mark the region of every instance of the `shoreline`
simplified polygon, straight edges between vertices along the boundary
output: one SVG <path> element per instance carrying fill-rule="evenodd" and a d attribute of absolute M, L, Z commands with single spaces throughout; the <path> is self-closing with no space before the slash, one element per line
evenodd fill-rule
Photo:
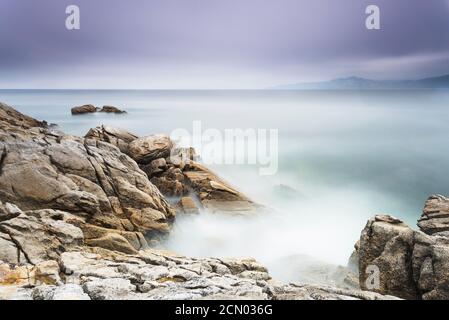
<path fill-rule="evenodd" d="M 416 298 L 420 291 L 398 290 L 395 281 L 409 281 L 411 272 L 419 278 L 434 278 L 421 298 L 445 296 L 446 290 L 438 285 L 446 281 L 435 271 L 411 270 L 408 264 L 400 270 L 389 258 L 392 253 L 387 250 L 391 241 L 409 242 L 408 246 L 399 248 L 406 257 L 417 243 L 397 237 L 424 237 L 428 244 L 419 263 L 427 264 L 434 245 L 441 246 L 445 233 L 435 232 L 435 227 L 424 228 L 430 223 L 419 224 L 425 230 L 432 230 L 429 235 L 419 231 L 411 231 L 399 220 L 385 216 L 378 216 L 368 222 L 352 262 L 363 269 L 367 266 L 382 260 L 385 274 L 390 275 L 392 271 L 406 273 L 403 277 L 383 279 L 376 293 L 354 289 L 359 276 L 362 289 L 366 289 L 364 271 L 354 277 L 349 270 L 341 270 L 343 288 L 303 284 L 281 285 L 271 278 L 266 268 L 252 259 L 190 258 L 151 249 L 158 236 L 170 234 L 171 223 L 177 214 L 198 214 L 199 209 L 229 214 L 252 214 L 261 207 L 232 187 L 207 168 L 195 162 L 191 150 L 179 149 L 179 161 L 167 160 L 173 145 L 167 136 L 138 137 L 123 130 L 103 126 L 91 129 L 84 139 L 54 130 L 46 124 L 24 115 L 1 103 L 0 116 L 1 177 L 0 182 L 0 245 L 3 249 L 0 258 L 0 298 L 56 299 L 62 297 L 86 299 L 218 299 L 234 297 L 257 299 L 306 299 L 318 294 L 327 299 L 357 298 L 362 299 L 393 299 L 392 295 L 408 298 Z M 444 209 L 449 200 L 443 197 L 430 198 L 431 206 L 442 205 Z M 171 195 L 176 195 L 185 200 L 173 207 L 165 198 Z M 435 218 L 425 213 L 425 220 L 446 219 L 445 215 Z M 375 250 L 380 245 L 375 241 L 382 241 L 385 249 L 381 252 Z M 187 150 L 189 162 L 184 162 Z M 380 238 L 371 238 L 378 233 Z"/>

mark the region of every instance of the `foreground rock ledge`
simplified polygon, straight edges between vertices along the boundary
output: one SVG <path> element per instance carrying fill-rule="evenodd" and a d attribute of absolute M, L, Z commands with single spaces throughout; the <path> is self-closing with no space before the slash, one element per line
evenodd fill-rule
<path fill-rule="evenodd" d="M 265 268 L 252 259 L 243 259 L 189 258 L 162 251 L 150 250 L 142 251 L 135 255 L 126 255 L 98 248 L 91 248 L 86 250 L 62 253 L 57 260 L 44 261 L 34 266 L 25 265 L 12 267 L 7 264 L 0 264 L 0 299 L 69 300 L 158 300 L 174 299 L 179 300 L 206 299 L 244 299 L 259 300 L 276 299 L 321 300 L 325 299 L 340 300 L 373 300 L 394 298 L 373 293 L 319 286 L 313 286 L 294 284 L 281 286 L 272 281 Z"/>

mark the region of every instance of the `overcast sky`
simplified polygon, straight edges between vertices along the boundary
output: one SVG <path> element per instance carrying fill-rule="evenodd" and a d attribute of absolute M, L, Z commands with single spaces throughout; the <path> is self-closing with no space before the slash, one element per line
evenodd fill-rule
<path fill-rule="evenodd" d="M 174 0 L 0 0 L 0 88 L 249 88 L 262 88 L 275 85 L 328 79 L 353 75 L 379 79 L 418 78 L 449 73 L 449 0 Z M 79 5 L 81 13 L 81 30 L 70 31 L 65 28 L 65 7 L 71 4 Z M 365 29 L 365 8 L 370 4 L 379 5 L 381 12 L 381 30 L 375 31 Z"/>

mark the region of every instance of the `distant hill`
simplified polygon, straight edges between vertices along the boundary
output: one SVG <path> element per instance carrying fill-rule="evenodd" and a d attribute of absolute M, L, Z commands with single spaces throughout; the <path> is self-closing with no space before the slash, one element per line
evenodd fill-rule
<path fill-rule="evenodd" d="M 449 75 L 443 75 L 445 76 L 434 77 L 415 80 L 374 80 L 356 77 L 341 78 L 323 82 L 315 82 L 291 84 L 272 87 L 269 89 L 286 90 L 337 90 L 360 89 L 366 90 L 373 89 L 422 89 L 449 88 Z"/>

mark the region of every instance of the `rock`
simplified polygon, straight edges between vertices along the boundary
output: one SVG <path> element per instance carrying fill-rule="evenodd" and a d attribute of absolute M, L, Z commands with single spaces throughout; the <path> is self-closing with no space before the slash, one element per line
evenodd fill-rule
<path fill-rule="evenodd" d="M 7 203 L 3 204 L 0 200 L 0 222 L 14 218 L 21 214 L 22 212 L 16 205 L 9 203 Z"/>
<path fill-rule="evenodd" d="M 143 137 L 136 139 L 129 144 L 128 149 L 128 155 L 132 158 L 137 162 L 142 165 L 148 164 L 152 161 L 159 158 L 165 158 L 169 156 L 172 148 L 173 144 L 169 137 L 166 135 L 153 135 L 151 136 Z"/>
<path fill-rule="evenodd" d="M 103 125 L 98 127 L 90 129 L 85 136 L 86 139 L 94 139 L 98 141 L 103 141 L 111 144 L 119 148 L 121 152 L 126 154 L 128 151 L 128 144 L 139 137 L 125 130 L 108 126 Z"/>
<path fill-rule="evenodd" d="M 64 284 L 60 286 L 44 286 L 36 287 L 32 292 L 33 300 L 91 300 L 89 296 L 85 293 L 80 285 L 74 284 Z"/>
<path fill-rule="evenodd" d="M 132 300 L 136 299 L 135 293 L 137 289 L 135 285 L 131 284 L 130 280 L 126 279 L 118 278 L 111 278 L 109 279 L 94 279 L 85 283 L 83 286 L 83 288 L 93 300 Z"/>
<path fill-rule="evenodd" d="M 35 266 L 30 273 L 32 279 L 31 282 L 34 285 L 59 285 L 62 283 L 59 274 L 59 265 L 57 261 L 53 260 L 48 260 L 40 263 Z"/>
<path fill-rule="evenodd" d="M 195 202 L 191 197 L 187 196 L 186 197 L 182 197 L 178 204 L 178 206 L 181 212 L 187 214 L 199 214 L 200 212 L 200 210 Z"/>
<path fill-rule="evenodd" d="M 195 162 L 191 162 L 189 169 L 184 171 L 183 174 L 186 178 L 186 183 L 189 187 L 189 188 L 198 198 L 203 207 L 211 212 L 215 212 L 241 214 L 245 214 L 254 213 L 263 209 L 262 206 L 255 203 L 225 182 L 210 170 Z"/>
<path fill-rule="evenodd" d="M 6 263 L 2 263 L 0 266 L 0 286 L 14 286 L 18 287 L 23 286 L 30 286 L 31 284 L 30 277 L 30 273 L 33 267 L 26 265 L 10 265 Z"/>
<path fill-rule="evenodd" d="M 95 139 L 84 139 L 71 136 L 44 127 L 42 123 L 30 119 L 5 107 L 0 107 L 0 153 L 1 157 L 0 184 L 0 199 L 2 203 L 0 211 L 0 242 L 4 244 L 6 249 L 0 255 L 10 261 L 26 261 L 26 254 L 30 253 L 28 262 L 35 263 L 45 259 L 55 259 L 66 243 L 59 244 L 60 238 L 46 234 L 43 225 L 50 223 L 59 227 L 64 223 L 85 231 L 93 229 L 88 226 L 101 227 L 103 231 L 96 241 L 92 236 L 87 238 L 86 244 L 118 248 L 131 252 L 130 247 L 139 250 L 148 245 L 144 237 L 151 239 L 169 231 L 169 225 L 174 216 L 174 211 L 160 192 L 151 182 L 135 161 L 111 144 Z M 130 134 L 104 127 L 98 132 L 104 136 L 114 137 L 126 143 L 135 137 Z M 26 249 L 14 255 L 14 243 L 18 238 Z M 130 216 L 144 216 L 145 225 L 139 225 L 137 220 Z M 123 237 L 130 244 L 117 246 L 119 236 Z M 48 243 L 39 246 L 38 237 L 44 237 Z M 25 216 L 17 216 L 18 212 L 12 204 L 23 210 Z M 45 213 L 35 213 L 40 209 L 50 209 L 54 211 Z M 152 209 L 160 213 L 156 215 L 147 215 Z M 158 216 L 149 227 L 151 217 Z M 32 210 L 33 214 L 29 215 L 26 210 Z M 42 125 L 39 127 L 28 127 L 32 125 Z M 58 221 L 59 217 L 63 217 L 64 221 Z M 107 245 L 107 240 L 114 241 Z M 65 231 L 70 228 L 64 225 Z M 10 239 L 11 234 L 15 240 Z"/>
<path fill-rule="evenodd" d="M 14 245 L 17 255 L 5 256 L 1 258 L 8 263 L 27 263 L 36 264 L 43 261 L 51 259 L 57 259 L 60 253 L 83 244 L 83 233 L 79 228 L 69 223 L 71 219 L 75 220 L 76 217 L 65 212 L 48 209 L 43 210 L 29 211 L 9 220 L 0 223 L 0 232 L 10 237 L 11 241 L 10 245 Z"/>
<path fill-rule="evenodd" d="M 30 128 L 34 127 L 47 128 L 48 126 L 47 122 L 43 121 L 39 121 L 33 118 L 28 116 L 21 113 L 9 106 L 0 102 L 0 121 L 6 130 L 6 126 L 16 127 L 23 128 Z"/>
<path fill-rule="evenodd" d="M 449 198 L 440 195 L 436 195 L 430 197 L 426 202 L 422 215 L 418 223 L 418 225 L 422 231 L 428 234 L 432 234 L 449 231 Z"/>
<path fill-rule="evenodd" d="M 274 300 L 401 300 L 398 298 L 393 296 L 383 295 L 371 292 L 364 292 L 354 289 L 342 289 L 330 287 L 328 286 L 312 285 L 291 284 L 279 287 L 274 287 L 272 294 Z"/>
<path fill-rule="evenodd" d="M 109 142 L 119 147 L 121 151 L 125 152 L 138 163 L 140 167 L 164 196 L 172 198 L 176 201 L 190 193 L 197 198 L 202 207 L 211 212 L 216 212 L 238 214 L 248 214 L 262 211 L 263 207 L 255 203 L 223 180 L 210 170 L 195 161 L 199 158 L 193 148 L 181 148 L 174 145 L 167 135 L 156 135 L 134 139 L 134 137 L 121 132 L 113 136 L 117 137 L 126 136 L 126 138 L 112 138 L 105 131 L 113 132 L 113 129 L 97 128 L 90 130 L 86 137 L 92 138 L 96 140 Z"/>
<path fill-rule="evenodd" d="M 116 107 L 112 106 L 103 106 L 103 107 L 100 111 L 100 112 L 111 113 L 119 114 L 128 113 L 125 111 L 123 111 Z"/>
<path fill-rule="evenodd" d="M 369 220 L 365 228 L 362 232 L 358 248 L 361 289 L 374 291 L 382 294 L 393 295 L 407 299 L 422 299 L 429 300 L 440 299 L 444 300 L 449 299 L 449 238 L 436 230 L 440 230 L 440 223 L 429 223 L 432 208 L 444 208 L 446 198 L 439 196 L 432 196 L 425 205 L 424 212 L 425 219 L 420 219 L 420 227 L 428 233 L 413 230 L 397 219 L 387 216 L 378 216 Z M 379 288 L 373 288 L 370 276 L 367 272 L 368 266 L 375 266 L 379 272 Z"/>
<path fill-rule="evenodd" d="M 5 286 L 0 284 L 0 300 L 33 300 L 32 295 L 32 291 L 28 288 L 23 288 L 25 287 L 7 285 Z"/>
<path fill-rule="evenodd" d="M 0 282 L 0 298 L 12 299 L 59 300 L 115 300 L 130 299 L 137 300 L 174 299 L 277 299 L 393 299 L 374 293 L 365 293 L 355 290 L 343 290 L 327 287 L 290 285 L 284 286 L 273 283 L 265 268 L 253 259 L 236 259 L 190 258 L 159 250 L 146 250 L 130 255 L 99 248 L 92 248 L 88 250 L 65 252 L 61 254 L 57 264 L 51 261 L 41 263 L 39 267 L 52 272 L 46 272 L 47 275 L 55 275 L 54 267 L 59 265 L 60 281 L 29 285 L 27 274 L 38 274 L 33 271 L 37 267 L 22 267 L 18 270 L 14 269 L 15 275 L 9 277 L 8 286 Z M 7 270 L 10 274 L 12 269 L 6 265 Z M 0 264 L 0 276 L 3 269 Z"/>
<path fill-rule="evenodd" d="M 142 166 L 142 170 L 146 173 L 149 178 L 151 178 L 156 174 L 164 172 L 167 168 L 167 163 L 165 159 L 163 158 L 152 160 L 150 164 Z"/>
<path fill-rule="evenodd" d="M 98 109 L 94 106 L 90 104 L 86 104 L 88 105 L 84 105 L 75 107 L 74 106 L 71 110 L 72 115 L 76 115 L 90 113 L 95 113 L 97 110 Z"/>
<path fill-rule="evenodd" d="M 359 282 L 362 289 L 367 289 L 384 294 L 392 295 L 408 299 L 416 299 L 418 296 L 416 285 L 413 280 L 413 272 L 411 262 L 412 256 L 414 232 L 402 222 L 395 218 L 387 216 L 377 216 L 368 222 L 360 237 L 359 256 Z M 374 266 L 379 269 L 379 284 L 378 288 L 371 288 L 368 282 L 370 278 L 369 267 Z"/>
<path fill-rule="evenodd" d="M 150 180 L 161 192 L 163 194 L 168 197 L 180 197 L 188 193 L 188 188 L 185 177 L 182 171 L 179 168 L 171 167 L 169 169 L 158 175 L 152 177 Z"/>

